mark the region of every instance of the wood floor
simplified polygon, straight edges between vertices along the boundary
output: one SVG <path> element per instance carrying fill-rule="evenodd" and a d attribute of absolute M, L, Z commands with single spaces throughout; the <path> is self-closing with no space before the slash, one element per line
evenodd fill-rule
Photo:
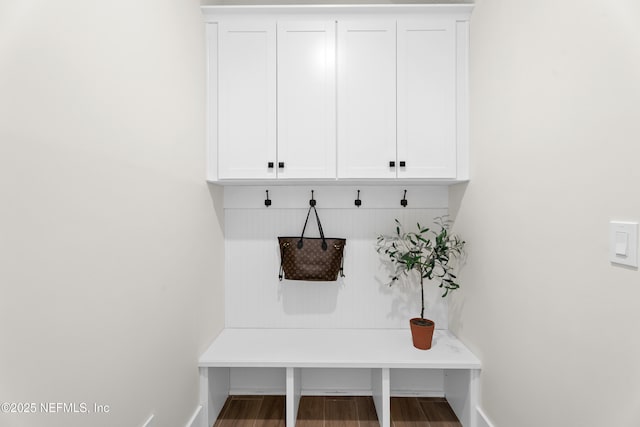
<path fill-rule="evenodd" d="M 296 427 L 378 427 L 379 425 L 372 398 L 363 396 L 344 396 L 302 396 L 300 402 Z M 285 427 L 285 396 L 229 396 L 214 427 Z M 445 398 L 427 398 L 417 397 L 399 398 L 393 397 L 391 401 L 391 423 L 393 427 L 462 427 Z"/>

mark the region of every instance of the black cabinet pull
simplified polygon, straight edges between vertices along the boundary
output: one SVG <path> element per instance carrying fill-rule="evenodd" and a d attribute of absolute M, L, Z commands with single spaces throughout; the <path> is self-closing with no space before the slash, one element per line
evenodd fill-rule
<path fill-rule="evenodd" d="M 274 169 L 274 162 L 268 162 L 268 168 L 272 169 L 273 167 Z"/>
<path fill-rule="evenodd" d="M 399 164 L 400 167 L 404 167 L 406 166 L 406 162 L 404 161 L 400 161 Z"/>
<path fill-rule="evenodd" d="M 279 168 L 283 168 L 285 167 L 285 163 L 283 162 L 279 162 L 278 165 Z"/>
<path fill-rule="evenodd" d="M 395 161 L 390 161 L 389 163 L 389 167 L 395 167 Z"/>

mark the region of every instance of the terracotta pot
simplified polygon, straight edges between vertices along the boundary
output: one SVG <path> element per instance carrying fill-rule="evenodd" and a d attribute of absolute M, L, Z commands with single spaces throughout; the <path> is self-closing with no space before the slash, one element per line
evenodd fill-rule
<path fill-rule="evenodd" d="M 414 347 L 419 349 L 426 350 L 430 349 L 432 344 L 432 339 L 435 326 L 434 322 L 428 319 L 416 318 L 412 318 L 410 321 L 410 325 Z"/>

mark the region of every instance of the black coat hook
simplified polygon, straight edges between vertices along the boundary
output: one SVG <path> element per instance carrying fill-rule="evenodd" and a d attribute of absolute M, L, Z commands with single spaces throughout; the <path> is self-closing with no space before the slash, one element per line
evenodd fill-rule
<path fill-rule="evenodd" d="M 402 207 L 406 207 L 408 203 L 406 197 L 407 191 L 405 188 L 403 199 L 401 199 L 400 203 Z"/>
<path fill-rule="evenodd" d="M 272 202 L 269 198 L 269 192 L 270 191 L 266 190 L 266 198 L 264 202 L 265 206 L 267 207 L 271 206 Z"/>
<path fill-rule="evenodd" d="M 312 208 L 313 207 L 316 205 L 316 200 L 314 198 L 314 190 L 311 190 L 311 199 L 309 200 L 309 204 Z"/>
<path fill-rule="evenodd" d="M 359 208 L 361 206 L 362 202 L 360 199 L 360 190 L 357 190 L 357 198 L 354 202 L 355 206 L 357 206 Z"/>

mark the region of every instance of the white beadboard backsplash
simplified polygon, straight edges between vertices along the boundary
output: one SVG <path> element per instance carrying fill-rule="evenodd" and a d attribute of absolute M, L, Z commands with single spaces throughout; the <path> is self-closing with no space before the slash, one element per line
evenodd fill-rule
<path fill-rule="evenodd" d="M 225 187 L 226 294 L 226 327 L 233 328 L 406 328 L 409 319 L 420 315 L 419 284 L 417 277 L 410 283 L 399 283 L 389 288 L 388 270 L 375 250 L 376 235 L 393 233 L 395 217 L 410 230 L 418 221 L 422 225 L 431 224 L 434 218 L 448 214 L 446 187 L 320 187 L 313 191 L 326 237 L 341 237 L 347 239 L 344 256 L 344 277 L 335 282 L 303 282 L 278 279 L 280 261 L 277 236 L 299 236 L 307 213 L 310 188 L 292 187 Z M 425 316 L 435 321 L 438 329 L 447 329 L 447 304 L 436 285 L 426 285 L 425 289 L 426 305 Z M 319 236 L 315 222 L 310 220 L 305 235 L 310 238 Z M 357 189 L 361 189 L 362 208 L 356 208 L 353 203 Z M 263 202 L 266 188 L 274 203 L 267 209 Z M 407 188 L 408 208 L 401 208 L 399 202 Z"/>

